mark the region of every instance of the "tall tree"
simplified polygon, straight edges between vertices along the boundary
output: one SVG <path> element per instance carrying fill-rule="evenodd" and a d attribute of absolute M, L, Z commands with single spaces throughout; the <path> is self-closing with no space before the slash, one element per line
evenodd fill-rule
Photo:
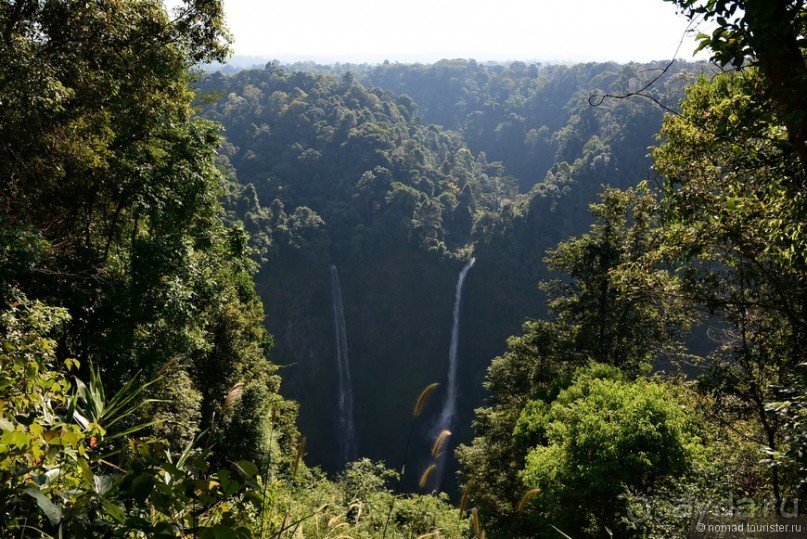
<path fill-rule="evenodd" d="M 174 416 L 192 418 L 200 410 L 205 424 L 244 442 L 228 456 L 265 458 L 270 449 L 268 422 L 272 414 L 289 406 L 273 399 L 279 382 L 265 356 L 271 341 L 262 327 L 263 313 L 251 281 L 252 264 L 243 227 L 235 223 L 225 224 L 218 199 L 223 178 L 216 166 L 218 127 L 194 114 L 190 68 L 199 61 L 223 60 L 229 48 L 220 0 L 187 0 L 170 17 L 160 0 L 110 1 L 58 1 L 13 0 L 0 5 L 0 54 L 9 60 L 0 67 L 0 299 L 8 302 L 14 286 L 31 298 L 68 309 L 71 320 L 59 343 L 59 357 L 78 357 L 84 365 L 99 364 L 111 386 L 119 386 L 138 372 L 151 377 L 170 361 L 191 379 L 197 391 L 186 392 L 188 411 Z M 229 390 L 243 382 L 242 400 L 230 399 L 231 406 L 239 407 L 255 421 L 239 426 L 224 404 Z M 294 427 L 274 430 L 290 448 Z M 167 431 L 188 434 L 200 429 L 198 423 Z M 226 444 L 219 443 L 220 457 L 229 454 Z"/>
<path fill-rule="evenodd" d="M 807 247 L 802 231 L 807 213 L 803 192 L 794 195 L 790 188 L 804 177 L 804 170 L 791 148 L 790 138 L 763 91 L 766 84 L 758 70 L 748 68 L 740 73 L 727 73 L 710 80 L 702 79 L 690 88 L 680 116 L 668 116 L 661 133 L 665 140 L 653 153 L 658 172 L 665 177 L 662 226 L 666 237 L 648 260 L 663 261 L 676 269 L 677 291 L 696 307 L 719 317 L 725 325 L 714 328 L 718 349 L 710 358 L 705 387 L 718 398 L 714 413 L 728 423 L 751 419 L 758 426 L 750 437 L 770 454 L 768 490 L 778 502 L 798 488 L 792 456 L 797 460 L 803 448 L 789 445 L 795 434 L 774 403 L 789 399 L 793 389 L 801 385 L 807 340 Z"/>

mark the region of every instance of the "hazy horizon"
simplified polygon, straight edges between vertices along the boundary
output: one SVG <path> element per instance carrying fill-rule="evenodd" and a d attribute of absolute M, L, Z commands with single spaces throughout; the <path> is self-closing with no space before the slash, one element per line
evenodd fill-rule
<path fill-rule="evenodd" d="M 233 50 L 238 57 L 252 57 L 289 63 L 311 61 L 322 64 L 399 62 L 404 63 L 433 63 L 442 59 L 466 58 L 484 62 L 508 62 L 515 61 L 570 64 L 585 62 L 648 62 L 672 59 L 681 44 L 676 57 L 682 60 L 705 59 L 705 55 L 691 56 L 695 47 L 694 32 L 684 36 L 688 24 L 671 3 L 660 0 L 577 0 L 557 1 L 537 0 L 527 3 L 516 0 L 498 0 L 493 10 L 484 0 L 411 0 L 407 3 L 384 0 L 302 0 L 277 4 L 250 0 L 224 0 L 227 22 L 234 37 Z"/>
<path fill-rule="evenodd" d="M 239 68 L 261 67 L 270 62 L 278 62 L 282 65 L 289 65 L 311 63 L 324 66 L 345 65 L 380 65 L 385 63 L 416 64 L 430 65 L 443 61 L 461 60 L 474 61 L 483 65 L 490 64 L 509 65 L 515 62 L 521 62 L 528 65 L 572 65 L 588 63 L 607 63 L 612 62 L 617 64 L 665 62 L 673 58 L 662 58 L 651 60 L 629 60 L 625 61 L 611 60 L 554 60 L 535 58 L 484 59 L 471 57 L 447 56 L 433 60 L 407 59 L 392 59 L 385 57 L 370 58 L 362 56 L 350 57 L 320 55 L 316 57 L 291 55 L 280 58 L 264 55 L 251 55 L 233 54 L 224 65 L 230 65 Z M 679 61 L 693 62 L 706 60 L 702 57 L 692 58 L 683 58 L 679 55 L 675 58 Z M 217 67 L 222 64 L 213 64 Z"/>

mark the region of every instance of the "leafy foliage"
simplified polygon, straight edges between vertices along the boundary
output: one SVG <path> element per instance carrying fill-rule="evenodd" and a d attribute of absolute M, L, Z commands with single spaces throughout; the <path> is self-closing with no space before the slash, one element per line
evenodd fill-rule
<path fill-rule="evenodd" d="M 476 161 L 456 134 L 418 124 L 414 102 L 378 89 L 366 89 L 347 75 L 341 78 L 288 71 L 270 63 L 263 71 L 247 71 L 229 77 L 213 74 L 198 82 L 202 91 L 222 93 L 227 97 L 206 107 L 206 115 L 224 124 L 229 139 L 220 157 L 235 168 L 240 183 L 246 186 L 252 208 L 267 207 L 269 214 L 256 228 L 272 226 L 278 249 L 287 246 L 326 249 L 320 256 L 327 256 L 330 244 L 339 252 L 373 249 L 395 239 L 431 249 L 454 250 L 468 242 L 476 209 L 495 207 L 503 199 L 514 195 L 512 183 L 493 167 Z M 329 240 L 317 246 L 316 229 L 323 226 Z M 297 234 L 307 241 L 295 241 Z"/>
<path fill-rule="evenodd" d="M 701 80 L 691 88 L 682 117 L 668 119 L 661 134 L 668 138 L 654 153 L 658 170 L 668 177 L 664 201 L 666 237 L 656 258 L 681 266 L 677 276 L 683 293 L 692 303 L 720 316 L 726 323 L 716 335 L 720 349 L 710 357 L 709 377 L 703 382 L 719 399 L 717 408 L 729 422 L 752 417 L 759 424 L 753 440 L 770 451 L 770 489 L 778 501 L 794 486 L 791 464 L 781 457 L 787 452 L 785 439 L 793 439 L 779 415 L 771 411 L 766 403 L 779 402 L 785 394 L 801 383 L 804 344 L 804 248 L 801 230 L 805 210 L 803 193 L 793 195 L 793 187 L 803 181 L 804 170 L 791 150 L 789 139 L 761 90 L 762 82 L 757 71 L 749 69 L 740 74 L 726 74 L 711 81 Z"/>
<path fill-rule="evenodd" d="M 515 430 L 533 440 L 539 440 L 527 455 L 522 476 L 525 486 L 540 489 L 529 504 L 533 510 L 530 517 L 545 535 L 550 536 L 550 524 L 576 536 L 599 536 L 604 527 L 615 530 L 620 523 L 619 515 L 626 512 L 624 492 L 630 490 L 641 492 L 652 491 L 681 478 L 692 470 L 693 460 L 705 456 L 689 412 L 683 409 L 673 392 L 662 383 L 640 380 L 628 382 L 619 370 L 601 365 L 593 365 L 576 372 L 571 385 L 560 392 L 554 400 L 537 407 L 531 401 L 522 412 Z"/>
<path fill-rule="evenodd" d="M 759 72 L 764 75 L 764 92 L 777 112 L 782 123 L 786 126 L 791 150 L 798 156 L 802 167 L 807 167 L 807 101 L 802 90 L 807 84 L 807 63 L 803 54 L 807 24 L 807 5 L 801 0 L 773 0 L 766 2 L 757 2 L 745 0 L 666 0 L 677 4 L 690 20 L 702 19 L 711 22 L 715 27 L 711 34 L 699 34 L 700 48 L 711 49 L 713 60 L 723 66 L 730 64 L 738 68 L 749 62 L 759 67 Z"/>
<path fill-rule="evenodd" d="M 721 497 L 741 496 L 760 511 L 786 512 L 786 501 L 803 493 L 803 349 L 804 250 L 802 240 L 804 170 L 799 151 L 794 147 L 793 118 L 783 118 L 784 106 L 770 86 L 772 79 L 762 67 L 700 79 L 689 89 L 680 114 L 667 116 L 653 155 L 656 170 L 662 177 L 658 199 L 647 193 L 646 204 L 613 230 L 637 240 L 627 256 L 585 236 L 553 251 L 548 260 L 575 277 L 548 287 L 559 324 L 553 320 L 527 323 L 524 336 L 510 340 L 510 351 L 492 363 L 487 382 L 493 394 L 488 407 L 477 411 L 477 440 L 460 451 L 465 478 L 479 489 L 481 507 L 494 518 L 492 528 L 496 534 L 543 533 L 555 524 L 580 533 L 600 533 L 604 525 L 615 533 L 681 536 L 687 533 L 675 514 L 675 499 L 712 508 Z M 660 428 L 667 420 L 645 407 L 642 416 L 659 420 L 619 422 L 631 416 L 632 401 L 650 403 L 667 418 L 682 417 L 676 406 L 667 407 L 673 397 L 649 381 L 619 378 L 584 384 L 574 391 L 568 364 L 582 350 L 589 359 L 609 358 L 609 339 L 600 338 L 612 330 L 632 341 L 613 348 L 627 351 L 640 366 L 667 346 L 678 358 L 697 361 L 701 376 L 696 392 L 684 397 L 696 423 L 700 438 L 707 447 L 689 455 L 708 455 L 724 472 L 690 458 L 691 468 L 681 467 L 677 456 L 660 467 L 642 456 L 653 436 L 684 430 Z M 708 326 L 714 349 L 703 362 L 675 341 L 681 330 L 700 318 Z M 603 333 L 593 321 L 619 321 L 625 304 L 645 326 L 606 325 Z M 642 517 L 615 521 L 614 513 L 628 511 L 639 497 L 647 502 Z M 515 491 L 528 487 L 531 512 L 518 518 Z M 613 467 L 619 440 L 643 440 L 637 447 L 619 449 L 620 467 Z M 692 446 L 682 439 L 667 442 L 653 454 L 664 455 L 664 450 Z M 600 491 L 620 484 L 637 483 L 639 491 Z M 591 238 L 608 238 L 611 229 L 597 223 Z M 641 371 L 616 354 L 616 364 L 627 366 L 632 376 Z M 508 479 L 520 469 L 526 485 Z M 712 3 L 708 9 L 721 9 L 734 3 Z M 586 501 L 588 495 L 598 498 L 597 509 Z M 605 261 L 606 270 L 597 272 L 596 261 Z M 688 469 L 694 473 L 685 478 L 675 476 Z M 665 482 L 658 470 L 672 472 Z M 640 490 L 652 484 L 653 495 Z"/>
<path fill-rule="evenodd" d="M 127 385 L 109 397 L 96 370 L 88 384 L 55 371 L 54 340 L 48 336 L 67 320 L 66 311 L 29 300 L 16 291 L 13 308 L 3 313 L 0 362 L 5 376 L 0 387 L 0 494 L 0 534 L 132 537 L 139 533 L 152 537 L 281 537 L 301 533 L 308 537 L 331 537 L 348 534 L 353 537 L 378 537 L 394 495 L 387 489 L 387 481 L 398 474 L 367 460 L 352 463 L 334 483 L 304 468 L 288 473 L 268 465 L 261 470 L 250 461 L 238 461 L 217 469 L 210 466 L 211 455 L 189 443 L 179 452 L 172 451 L 165 441 L 142 436 L 149 425 L 127 423 L 137 409 L 145 405 L 142 396 L 148 385 Z M 464 537 L 470 524 L 443 497 L 409 496 L 398 498 L 390 528 L 392 534 L 440 534 L 447 537 Z M 68 359 L 68 366 L 75 368 L 79 362 Z"/>
<path fill-rule="evenodd" d="M 286 71 L 275 64 L 233 76 L 207 75 L 194 82 L 190 66 L 226 56 L 228 38 L 218 0 L 187 0 L 169 17 L 160 1 L 14 2 L 0 5 L 0 217 L 0 534 L 41 536 L 268 537 L 485 536 L 483 526 L 499 536 L 545 535 L 556 525 L 573 534 L 685 534 L 670 505 L 678 497 L 713 500 L 722 489 L 776 505 L 805 492 L 805 383 L 807 248 L 804 238 L 806 141 L 804 1 L 673 0 L 687 16 L 716 22 L 716 31 L 699 37 L 717 62 L 740 70 L 697 80 L 676 115 L 666 117 L 653 157 L 661 188 L 605 189 L 591 221 L 584 210 L 605 184 L 633 185 L 649 166 L 644 150 L 662 115 L 649 101 L 612 100 L 590 108 L 590 95 L 629 93 L 658 65 L 506 66 L 455 60 L 424 66 L 386 64 L 351 73 Z M 282 398 L 253 274 L 270 259 L 270 291 L 288 290 L 277 303 L 317 305 L 316 268 L 334 260 L 347 262 L 369 305 L 375 289 L 391 290 L 401 259 L 417 266 L 415 295 L 402 285 L 387 296 L 433 307 L 441 300 L 418 277 L 424 275 L 449 292 L 456 262 L 473 251 L 480 261 L 471 277 L 496 285 L 470 294 L 468 305 L 497 319 L 477 316 L 471 339 L 505 329 L 536 302 L 524 285 L 553 271 L 564 275 L 542 283 L 550 316 L 528 322 L 488 370 L 489 401 L 477 413 L 475 441 L 459 450 L 466 490 L 459 512 L 443 496 L 400 495 L 402 476 L 369 459 L 351 463 L 334 481 L 305 466 L 295 424 L 296 405 Z M 697 386 L 643 377 L 652 367 L 669 369 L 671 360 L 696 359 L 702 375 Z M 389 396 L 406 391 L 423 360 L 370 365 L 356 379 L 378 385 L 377 371 L 406 372 Z M 679 66 L 650 89 L 652 100 L 676 103 L 685 77 L 699 66 Z M 703 361 L 681 343 L 695 321 L 707 323 L 716 345 Z M 641 496 L 656 505 L 644 521 L 621 518 Z M 319 357 L 316 340 L 303 329 L 301 353 Z M 195 105 L 225 126 L 229 140 L 221 139 L 218 126 L 196 114 Z M 388 304 L 351 313 L 375 321 Z M 357 348 L 379 351 L 371 337 Z M 297 330 L 293 315 L 280 321 Z M 224 95 L 214 104 L 203 93 Z M 480 504 L 468 514 L 470 496 Z"/>
<path fill-rule="evenodd" d="M 219 443 L 214 450 L 221 462 L 245 457 L 266 459 L 269 408 L 280 384 L 265 356 L 272 342 L 262 327 L 263 311 L 250 280 L 254 267 L 242 225 L 224 221 L 218 199 L 223 179 L 216 167 L 217 127 L 193 114 L 189 66 L 200 60 L 221 59 L 228 49 L 220 2 L 188 1 L 170 19 L 161 2 L 32 3 L 19 1 L 2 7 L 2 53 L 13 60 L 4 64 L 0 76 L 0 200 L 0 233 L 4 241 L 0 297 L 6 305 L 13 285 L 29 296 L 66 309 L 70 317 L 56 352 L 58 358 L 79 357 L 84 375 L 95 364 L 115 391 L 133 383 L 136 372 L 152 377 L 170 370 L 182 385 L 160 387 L 160 399 L 172 404 L 153 403 L 149 413 L 164 414 L 170 408 L 180 424 L 163 432 L 173 437 L 174 447 L 181 447 L 202 429 L 213 427 L 224 434 L 244 442 L 238 447 Z M 261 420 L 237 425 L 221 409 L 229 388 L 249 380 L 248 395 L 262 395 L 248 412 Z M 274 408 L 288 414 L 277 422 L 286 426 L 279 438 L 286 456 L 296 440 L 292 407 L 279 399 Z"/>
<path fill-rule="evenodd" d="M 604 94 L 618 94 L 635 88 L 662 70 L 662 64 L 633 64 L 622 66 L 610 63 L 557 66 L 514 62 L 509 65 L 481 64 L 475 60 L 441 60 L 432 65 L 385 64 L 369 69 L 362 81 L 412 97 L 424 121 L 460 131 L 473 153 L 484 152 L 489 160 L 502 162 L 507 172 L 518 179 L 521 191 L 525 192 L 544 179 L 553 166 L 562 162 L 572 163 L 583 155 L 583 147 L 595 136 L 611 147 L 608 156 L 627 177 L 648 164 L 644 154 L 636 151 L 649 146 L 663 111 L 649 101 L 629 100 L 611 101 L 598 108 L 589 106 L 589 96 Z M 660 79 L 652 90 L 654 98 L 674 108 L 681 96 L 682 74 L 699 71 L 703 66 L 680 63 Z"/>
<path fill-rule="evenodd" d="M 588 234 L 560 245 L 547 259 L 551 266 L 566 273 L 566 280 L 544 283 L 553 295 L 549 305 L 553 317 L 548 320 L 525 322 L 522 335 L 508 340 L 508 353 L 493 360 L 489 369 L 486 385 L 491 394 L 486 407 L 478 410 L 475 424 L 476 436 L 471 446 L 463 447 L 458 451 L 464 480 L 473 485 L 484 516 L 492 521 L 491 528 L 502 534 L 535 533 L 534 523 L 514 512 L 523 489 L 519 475 L 524 468 L 527 455 L 538 441 L 527 426 L 530 422 L 524 415 L 526 409 L 541 415 L 548 412 L 531 401 L 550 403 L 570 384 L 576 370 L 592 361 L 603 362 L 622 369 L 634 377 L 646 371 L 655 359 L 675 355 L 681 332 L 691 321 L 674 301 L 662 307 L 649 294 L 639 293 L 620 279 L 613 270 L 640 258 L 656 243 L 647 212 L 654 206 L 653 197 L 644 188 L 633 191 L 605 191 L 602 204 L 591 206 L 597 220 Z M 527 422 L 519 425 L 519 417 Z"/>
<path fill-rule="evenodd" d="M 224 470 L 211 474 L 201 454 L 192 452 L 190 444 L 182 454 L 172 454 L 162 442 L 132 436 L 149 425 L 126 425 L 136 411 L 146 403 L 141 399 L 146 386 L 129 384 L 108 398 L 96 370 L 87 384 L 76 378 L 73 384 L 65 374 L 56 371 L 55 341 L 47 336 L 68 319 L 65 310 L 46 306 L 16 293 L 13 307 L 2 314 L 3 373 L 0 449 L 0 474 L 3 494 L 0 509 L 0 530 L 4 534 L 34 532 L 44 536 L 58 535 L 83 536 L 122 536 L 136 529 L 155 537 L 176 537 L 192 530 L 207 538 L 226 529 L 244 537 L 244 524 L 254 508 L 244 489 L 256 491 L 256 485 L 247 486 L 257 471 L 253 465 L 240 464 L 237 468 L 248 482 L 228 481 L 231 472 Z M 66 362 L 69 367 L 78 367 L 78 361 L 70 359 Z"/>
<path fill-rule="evenodd" d="M 397 446 L 403 443 L 390 426 L 407 419 L 400 404 L 417 388 L 442 375 L 436 367 L 444 356 L 445 306 L 458 261 L 473 252 L 478 259 L 468 287 L 465 352 L 468 376 L 463 375 L 463 423 L 470 422 L 471 408 L 482 399 L 479 376 L 490 358 L 501 352 L 504 339 L 519 328 L 524 317 L 542 315 L 543 298 L 533 283 L 551 277 L 542 259 L 545 251 L 571 235 L 584 233 L 591 218 L 586 209 L 605 184 L 633 186 L 650 167 L 645 152 L 660 124 L 663 111 L 649 101 L 613 100 L 591 108 L 589 96 L 632 88 L 661 69 L 661 65 L 592 64 L 577 66 L 482 65 L 471 61 L 443 61 L 432 66 L 387 64 L 345 73 L 341 67 L 269 65 L 233 75 L 209 74 L 197 82 L 199 90 L 222 98 L 202 105 L 205 116 L 225 125 L 227 141 L 222 144 L 218 159 L 229 175 L 224 201 L 229 222 L 242 219 L 261 260 L 260 287 L 270 315 L 267 324 L 276 338 L 288 394 L 301 401 L 301 426 L 312 440 L 312 460 L 335 472 L 337 466 L 325 448 L 336 438 L 329 415 L 317 412 L 330 401 L 331 319 L 324 298 L 328 264 L 337 264 L 345 278 L 346 311 L 357 395 L 366 395 L 364 441 L 374 457 L 397 459 Z M 702 64 L 676 64 L 653 95 L 674 106 L 689 73 L 703 70 Z M 451 439 L 469 439 L 468 428 Z M 379 390 L 395 386 L 395 398 Z"/>

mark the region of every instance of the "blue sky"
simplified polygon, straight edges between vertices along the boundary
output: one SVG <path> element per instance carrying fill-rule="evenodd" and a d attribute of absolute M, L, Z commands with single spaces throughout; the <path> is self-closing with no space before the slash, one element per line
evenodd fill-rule
<path fill-rule="evenodd" d="M 688 22 L 675 12 L 675 6 L 661 0 L 368 0 L 224 0 L 228 23 L 235 37 L 235 53 L 288 61 L 309 60 L 324 62 L 436 61 L 442 58 L 474 58 L 481 61 L 534 60 L 557 62 L 603 61 L 649 61 L 672 58 Z M 679 54 L 680 59 L 692 59 L 694 39 L 686 38 Z"/>

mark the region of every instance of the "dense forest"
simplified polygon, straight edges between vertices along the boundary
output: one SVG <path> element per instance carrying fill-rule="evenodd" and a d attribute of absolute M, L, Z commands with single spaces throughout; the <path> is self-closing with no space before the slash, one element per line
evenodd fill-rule
<path fill-rule="evenodd" d="M 805 523 L 799 501 L 807 492 L 805 372 L 807 341 L 807 249 L 804 231 L 807 152 L 807 65 L 804 40 L 807 8 L 801 0 L 768 2 L 673 0 L 684 18 L 712 21 L 715 31 L 698 37 L 713 63 L 551 65 L 445 60 L 432 64 L 337 66 L 267 64 L 261 69 L 205 73 L 198 66 L 227 60 L 230 39 L 218 0 L 186 0 L 170 15 L 160 1 L 9 1 L 0 6 L 0 359 L 0 535 L 11 537 L 690 537 L 715 537 L 702 523 Z"/>
<path fill-rule="evenodd" d="M 268 327 L 277 340 L 277 360 L 290 366 L 283 371 L 287 395 L 301 404 L 300 424 L 309 438 L 311 460 L 335 471 L 345 458 L 330 449 L 341 435 L 339 421 L 321 411 L 336 401 L 336 349 L 333 345 L 329 265 L 336 265 L 341 277 L 358 423 L 358 446 L 363 454 L 388 461 L 397 457 L 406 432 L 396 427 L 407 419 L 407 398 L 432 381 L 445 382 L 454 282 L 465 257 L 477 258 L 464 295 L 465 330 L 458 341 L 463 368 L 458 377 L 461 400 L 452 443 L 469 440 L 473 408 L 482 404 L 481 378 L 490 359 L 503 351 L 506 337 L 518 331 L 524 318 L 544 314 L 542 295 L 534 284 L 547 276 L 542 254 L 563 239 L 584 231 L 590 219 L 587 208 L 605 184 L 624 188 L 637 183 L 650 169 L 646 153 L 660 127 L 663 111 L 653 100 L 675 104 L 683 97 L 683 86 L 706 67 L 698 64 L 531 66 L 521 64 L 480 66 L 474 61 L 454 60 L 427 66 L 386 64 L 355 74 L 329 74 L 326 66 L 305 66 L 309 71 L 290 71 L 275 64 L 229 76 L 209 75 L 198 81 L 200 91 L 221 97 L 203 108 L 205 116 L 222 124 L 226 139 L 219 161 L 238 181 L 227 202 L 236 217 L 244 221 L 268 259 L 256 279 L 269 315 Z M 630 91 L 658 78 L 645 99 L 617 100 L 593 108 L 589 97 Z M 440 411 L 431 407 L 424 414 L 434 417 Z M 411 88 L 417 100 L 402 92 Z M 433 435 L 424 427 L 420 437 Z"/>

